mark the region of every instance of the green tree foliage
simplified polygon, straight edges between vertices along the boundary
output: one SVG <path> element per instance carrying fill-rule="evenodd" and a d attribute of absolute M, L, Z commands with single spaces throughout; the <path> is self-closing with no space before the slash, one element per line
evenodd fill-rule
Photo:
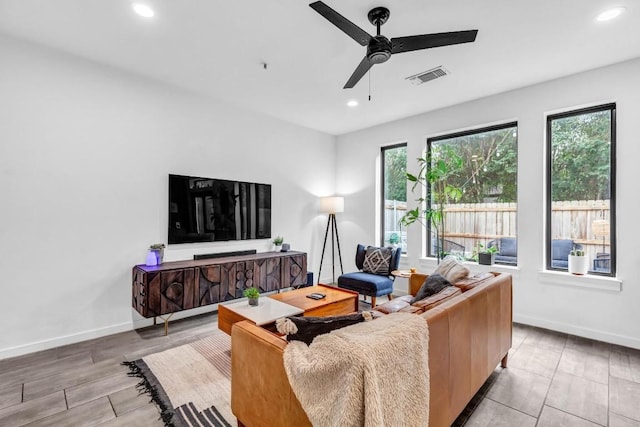
<path fill-rule="evenodd" d="M 481 203 L 490 201 L 501 202 L 517 202 L 517 130 L 516 126 L 502 129 L 478 133 L 432 142 L 432 151 L 437 152 L 445 149 L 453 153 L 462 160 L 462 166 L 454 175 L 449 178 L 449 184 L 463 191 L 459 203 Z"/>
<path fill-rule="evenodd" d="M 552 188 L 552 201 L 587 200 L 602 200 L 609 199 L 610 167 L 611 112 L 607 110 L 552 120 L 551 124 Z"/>
<path fill-rule="evenodd" d="M 406 167 L 407 163 L 406 152 L 406 146 L 405 146 L 384 150 L 384 164 L 385 168 L 384 175 L 384 193 L 387 200 L 407 201 L 406 184 Z"/>

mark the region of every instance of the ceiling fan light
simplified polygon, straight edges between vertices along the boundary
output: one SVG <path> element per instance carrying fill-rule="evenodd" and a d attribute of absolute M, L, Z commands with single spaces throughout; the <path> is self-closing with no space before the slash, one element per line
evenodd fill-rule
<path fill-rule="evenodd" d="M 357 100 L 350 100 L 347 102 L 347 106 L 352 107 L 352 108 L 358 106 L 359 104 Z"/>
<path fill-rule="evenodd" d="M 150 18 L 154 16 L 155 14 L 153 10 L 148 5 L 140 3 L 134 3 L 132 6 L 133 10 L 139 15 L 146 18 Z"/>
<path fill-rule="evenodd" d="M 624 12 L 626 11 L 626 7 L 616 7 L 604 11 L 597 15 L 595 19 L 599 22 L 603 22 L 611 20 L 619 16 Z"/>

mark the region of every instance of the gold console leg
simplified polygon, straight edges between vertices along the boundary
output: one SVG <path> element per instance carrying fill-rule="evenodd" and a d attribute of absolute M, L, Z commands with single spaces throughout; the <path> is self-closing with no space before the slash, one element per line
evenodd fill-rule
<path fill-rule="evenodd" d="M 165 336 L 169 335 L 168 334 L 168 326 L 170 318 L 172 317 L 174 313 L 170 313 L 168 317 L 165 318 L 161 316 L 157 316 L 160 317 L 164 322 Z M 154 318 L 154 326 L 155 324 L 155 316 Z"/>

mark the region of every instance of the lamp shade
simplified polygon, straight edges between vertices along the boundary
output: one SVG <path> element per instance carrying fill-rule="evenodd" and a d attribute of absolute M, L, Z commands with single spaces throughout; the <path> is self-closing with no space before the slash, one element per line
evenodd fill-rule
<path fill-rule="evenodd" d="M 610 225 L 608 220 L 602 219 L 597 219 L 599 220 L 594 220 L 592 223 L 592 231 L 595 237 L 605 237 L 609 236 L 610 230 Z"/>
<path fill-rule="evenodd" d="M 344 212 L 344 197 L 321 197 L 320 200 L 320 210 L 325 213 L 333 214 L 337 213 Z"/>

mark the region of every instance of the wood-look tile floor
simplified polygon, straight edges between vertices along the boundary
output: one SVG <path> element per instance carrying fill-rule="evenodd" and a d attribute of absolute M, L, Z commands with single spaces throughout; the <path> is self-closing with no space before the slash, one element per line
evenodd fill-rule
<path fill-rule="evenodd" d="M 515 426 L 519 427 L 582 426 L 640 427 L 640 351 L 526 326 L 514 325 L 513 342 L 507 369 L 498 368 L 472 401 L 455 425 L 475 426 Z M 169 335 L 165 337 L 162 325 L 133 331 L 0 361 L 0 426 L 162 426 L 157 409 L 146 395 L 139 395 L 135 388 L 138 379 L 127 377 L 127 369 L 119 364 L 124 360 L 132 360 L 205 337 L 217 328 L 215 313 L 171 322 Z"/>

